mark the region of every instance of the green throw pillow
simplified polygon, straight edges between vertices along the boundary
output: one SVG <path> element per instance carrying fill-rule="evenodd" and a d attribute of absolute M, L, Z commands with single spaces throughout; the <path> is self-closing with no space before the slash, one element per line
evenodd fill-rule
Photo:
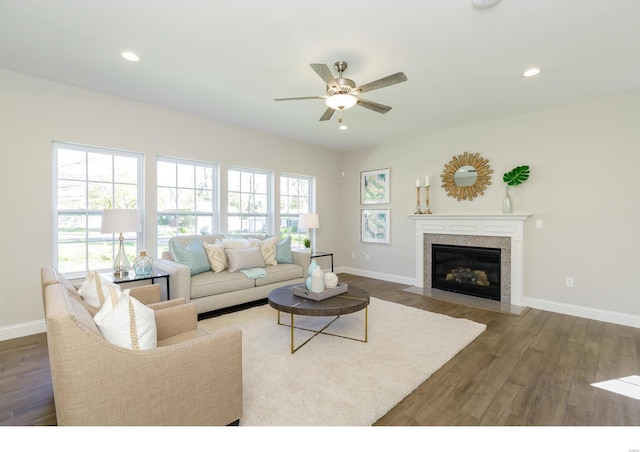
<path fill-rule="evenodd" d="M 282 264 L 295 264 L 291 251 L 291 237 L 287 236 L 286 238 L 276 244 L 276 259 L 277 263 Z"/>
<path fill-rule="evenodd" d="M 197 237 L 187 248 L 181 245 L 172 241 L 171 244 L 171 252 L 175 261 L 187 266 L 190 268 L 192 276 L 211 270 L 211 267 L 209 262 L 202 242 L 199 237 Z"/>

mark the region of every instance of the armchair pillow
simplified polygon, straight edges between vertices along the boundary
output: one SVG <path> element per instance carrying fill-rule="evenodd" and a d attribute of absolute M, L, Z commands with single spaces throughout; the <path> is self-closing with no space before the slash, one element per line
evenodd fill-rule
<path fill-rule="evenodd" d="M 151 349 L 157 347 L 157 334 L 154 311 L 129 295 L 130 289 L 123 291 L 116 303 L 108 302 L 104 303 L 99 311 L 94 317 L 94 321 L 104 339 L 115 345 L 131 349 Z"/>
<path fill-rule="evenodd" d="M 192 276 L 211 270 L 211 266 L 208 259 L 202 242 L 199 237 L 196 237 L 192 243 L 187 248 L 175 242 L 171 241 L 171 248 L 170 250 L 174 260 L 189 267 Z"/>
<path fill-rule="evenodd" d="M 121 293 L 120 287 L 104 279 L 97 271 L 89 271 L 87 276 L 78 289 L 78 293 L 81 295 L 84 302 L 94 307 L 99 308 L 108 300 L 112 301 L 116 300 L 120 297 Z"/>
<path fill-rule="evenodd" d="M 229 272 L 236 272 L 240 270 L 263 267 L 265 266 L 264 260 L 262 256 L 262 253 L 259 247 L 252 247 L 248 248 L 231 249 L 227 248 L 226 247 L 225 252 L 229 261 Z"/>

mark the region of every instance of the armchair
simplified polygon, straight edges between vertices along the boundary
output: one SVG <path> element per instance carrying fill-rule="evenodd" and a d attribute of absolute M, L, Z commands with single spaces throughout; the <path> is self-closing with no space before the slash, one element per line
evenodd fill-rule
<path fill-rule="evenodd" d="M 68 287 L 62 279 L 57 284 L 44 276 L 51 273 L 43 270 L 41 274 L 47 329 L 47 338 L 58 425 L 227 425 L 237 422 L 242 415 L 242 354 L 241 331 L 235 327 L 210 333 L 197 328 L 196 305 L 179 300 L 161 309 L 154 309 L 157 331 L 158 347 L 148 350 L 132 350 L 111 344 L 102 337 L 93 320 L 93 316 L 77 298 L 73 286 Z"/>

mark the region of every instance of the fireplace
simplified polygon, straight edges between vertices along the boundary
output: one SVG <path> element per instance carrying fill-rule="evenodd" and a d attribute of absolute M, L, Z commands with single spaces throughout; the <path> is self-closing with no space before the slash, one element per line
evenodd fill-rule
<path fill-rule="evenodd" d="M 432 296 L 432 244 L 436 244 L 490 248 L 496 248 L 501 251 L 500 302 L 484 298 L 474 297 L 436 289 L 440 293 L 449 294 L 453 297 L 464 297 L 468 299 L 480 300 L 482 304 L 500 304 L 502 309 L 517 310 L 523 306 L 524 254 L 523 240 L 525 220 L 532 214 L 431 214 L 429 215 L 411 215 L 415 222 L 416 253 L 415 269 L 416 267 L 415 290 L 427 296 Z"/>
<path fill-rule="evenodd" d="M 433 243 L 431 247 L 432 260 L 431 271 L 432 288 L 494 300 L 501 301 L 501 250 L 497 248 L 492 248 L 469 246 L 462 246 L 439 244 Z"/>

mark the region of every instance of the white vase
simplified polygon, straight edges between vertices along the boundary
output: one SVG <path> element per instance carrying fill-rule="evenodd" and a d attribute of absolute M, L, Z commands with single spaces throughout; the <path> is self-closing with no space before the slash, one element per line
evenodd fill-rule
<path fill-rule="evenodd" d="M 311 291 L 318 293 L 323 291 L 325 287 L 324 286 L 324 272 L 319 266 L 315 268 L 311 277 Z"/>
<path fill-rule="evenodd" d="M 509 185 L 507 185 L 506 188 L 506 193 L 504 198 L 503 199 L 502 208 L 502 212 L 505 214 L 509 214 L 513 212 L 513 205 L 512 200 L 510 196 Z"/>
<path fill-rule="evenodd" d="M 318 266 L 316 259 L 312 259 L 309 266 L 307 270 L 307 276 L 310 277 L 311 277 L 314 271 Z"/>

